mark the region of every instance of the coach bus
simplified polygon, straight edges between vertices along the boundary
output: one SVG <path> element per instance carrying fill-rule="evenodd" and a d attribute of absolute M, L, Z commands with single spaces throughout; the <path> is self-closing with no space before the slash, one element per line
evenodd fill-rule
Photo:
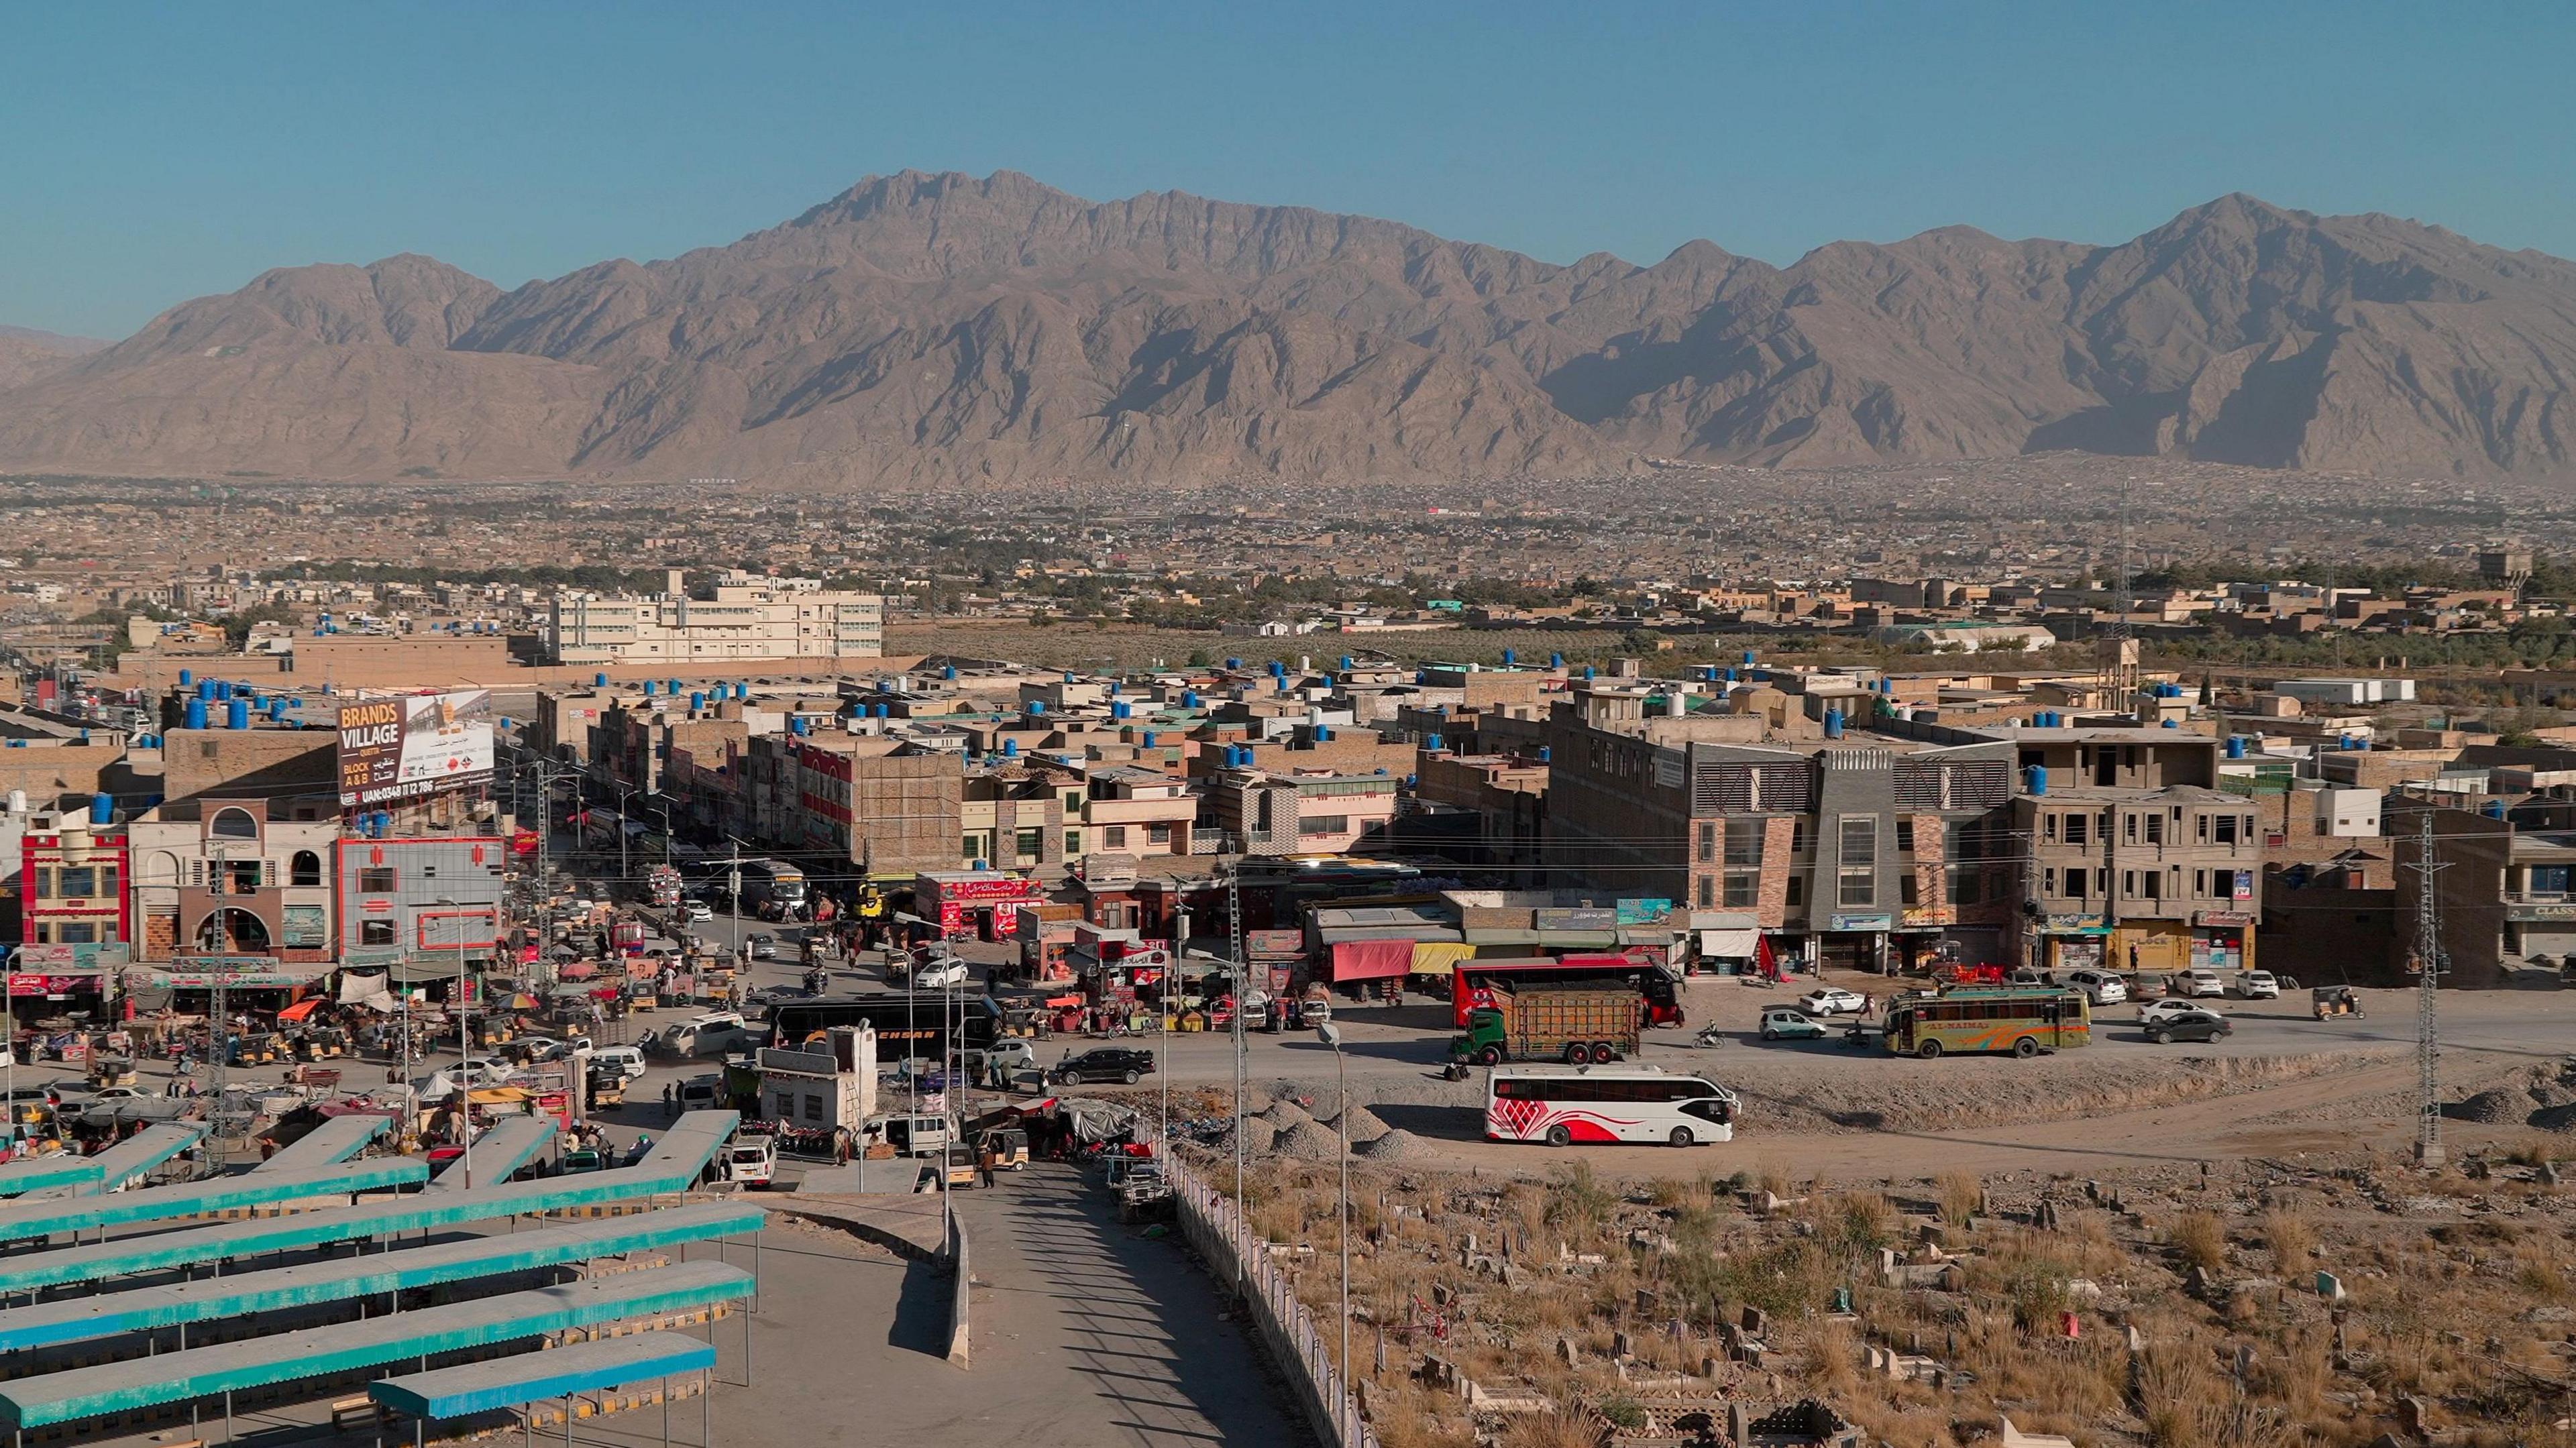
<path fill-rule="evenodd" d="M 1633 988 L 1643 996 L 1643 1024 L 1650 1026 L 1678 1026 L 1685 1023 L 1675 977 L 1663 967 L 1641 957 L 1607 952 L 1547 957 L 1463 959 L 1455 963 L 1451 994 L 1454 1027 L 1467 1030 L 1473 1010 L 1496 1006 L 1499 993 L 1531 989 L 1587 990 Z"/>
<path fill-rule="evenodd" d="M 837 1026 L 867 1024 L 874 1028 L 881 1062 L 913 1058 L 940 1060 L 948 1054 L 943 1011 L 960 1014 L 958 1049 L 988 1049 L 1000 1037 L 1000 1013 L 995 1003 L 986 996 L 959 996 L 953 1000 L 940 992 L 886 992 L 778 1001 L 771 1006 L 773 1045 L 793 1049 Z"/>
<path fill-rule="evenodd" d="M 1581 1068 L 1497 1066 L 1489 1072 L 1484 1135 L 1494 1141 L 1542 1141 L 1557 1148 L 1577 1143 L 1661 1143 L 1679 1147 L 1731 1140 L 1740 1103 L 1733 1093 L 1699 1076 L 1668 1073 L 1659 1068 L 1626 1066 Z"/>
<path fill-rule="evenodd" d="M 1888 1051 L 1928 1059 L 1959 1052 L 2009 1052 L 2020 1058 L 2087 1045 L 2091 1042 L 2089 1003 L 2082 990 L 2067 988 L 1965 987 L 1930 993 L 1911 993 L 1895 998 L 1888 1007 L 1883 1037 Z"/>

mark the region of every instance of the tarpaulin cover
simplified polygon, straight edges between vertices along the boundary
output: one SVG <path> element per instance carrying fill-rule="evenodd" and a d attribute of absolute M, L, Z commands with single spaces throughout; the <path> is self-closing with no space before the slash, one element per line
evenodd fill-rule
<path fill-rule="evenodd" d="M 389 1013 L 395 1009 L 395 1001 L 387 989 L 387 977 L 382 974 L 358 974 L 344 972 L 340 980 L 339 1001 L 345 1005 L 358 1005 Z"/>
<path fill-rule="evenodd" d="M 1436 941 L 1418 941 L 1413 943 L 1409 968 L 1411 975 L 1453 975 L 1458 961 L 1474 957 L 1475 947 L 1462 942 Z"/>
<path fill-rule="evenodd" d="M 320 997 L 313 997 L 291 1004 L 277 1013 L 276 1020 L 281 1023 L 291 1023 L 303 1021 L 322 1003 Z"/>
<path fill-rule="evenodd" d="M 1401 978 L 1409 973 L 1416 942 L 1408 939 L 1342 941 L 1331 947 L 1332 978 L 1336 983 L 1363 980 Z"/>

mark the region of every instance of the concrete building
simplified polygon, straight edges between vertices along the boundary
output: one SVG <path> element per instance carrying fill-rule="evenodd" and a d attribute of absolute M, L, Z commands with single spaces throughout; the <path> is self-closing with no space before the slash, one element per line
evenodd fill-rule
<path fill-rule="evenodd" d="M 470 969 L 487 965 L 496 957 L 507 852 L 499 837 L 462 834 L 400 837 L 349 836 L 338 841 L 333 862 L 334 908 L 341 958 L 347 963 L 409 964 L 422 974 L 436 976 L 449 969 L 460 954 Z"/>
<path fill-rule="evenodd" d="M 550 607 L 552 662 L 569 665 L 644 663 L 685 665 L 737 660 L 877 657 L 883 654 L 884 605 L 881 595 L 824 589 L 817 580 L 756 576 L 736 571 L 722 576 L 706 600 L 689 597 L 678 569 L 671 571 L 665 592 L 651 597 L 611 596 L 582 592 L 558 593 Z"/>
<path fill-rule="evenodd" d="M 790 790 L 775 837 L 790 848 L 809 850 L 853 863 L 862 874 L 906 874 L 957 869 L 962 862 L 964 760 L 957 752 L 915 750 L 893 739 L 863 734 L 755 736 L 746 763 L 774 757 L 778 782 Z M 754 787 L 765 771 L 753 764 Z"/>
<path fill-rule="evenodd" d="M 2042 969 L 2109 968 L 2157 973 L 2199 967 L 2230 971 L 2253 967 L 2261 909 L 2263 841 L 2257 808 L 2243 797 L 2188 784 L 2158 789 L 2086 786 L 2019 795 L 2012 804 L 2012 837 L 2025 861 L 2015 943 L 2016 958 Z"/>
<path fill-rule="evenodd" d="M 337 813 L 295 810 L 270 799 L 206 797 L 157 807 L 129 823 L 137 962 L 165 962 L 182 953 L 274 957 L 282 961 L 328 961 L 333 958 L 332 909 L 334 898 L 328 864 L 341 830 Z"/>

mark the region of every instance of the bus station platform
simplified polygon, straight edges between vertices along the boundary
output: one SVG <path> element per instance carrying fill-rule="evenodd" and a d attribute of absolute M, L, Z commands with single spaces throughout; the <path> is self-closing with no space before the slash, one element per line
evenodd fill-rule
<path fill-rule="evenodd" d="M 125 1190 L 149 1172 L 197 1144 L 203 1138 L 204 1128 L 196 1123 L 173 1124 L 153 1124 L 124 1141 L 84 1160 L 96 1167 L 96 1177 L 75 1189 L 82 1195 Z"/>
<path fill-rule="evenodd" d="M 250 1170 L 252 1175 L 294 1173 L 343 1163 L 393 1127 L 392 1116 L 374 1113 L 352 1113 L 328 1118 L 303 1136 L 281 1148 Z"/>
<path fill-rule="evenodd" d="M 693 1262 L 447 1305 L 0 1381 L 0 1426 L 17 1431 L 360 1371 L 395 1362 L 526 1341 L 612 1322 L 690 1314 L 753 1296 L 753 1276 L 723 1263 Z"/>
<path fill-rule="evenodd" d="M 303 1171 L 229 1176 L 148 1191 L 104 1193 L 89 1196 L 0 1206 L 0 1241 L 16 1241 L 90 1229 L 153 1222 L 337 1196 L 348 1197 L 426 1181 L 427 1167 L 417 1159 L 394 1157 Z"/>

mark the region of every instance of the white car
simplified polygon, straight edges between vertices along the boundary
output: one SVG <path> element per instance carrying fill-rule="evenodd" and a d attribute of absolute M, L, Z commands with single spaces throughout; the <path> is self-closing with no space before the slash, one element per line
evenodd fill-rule
<path fill-rule="evenodd" d="M 2253 970 L 2240 972 L 2235 980 L 2234 993 L 2247 1000 L 2262 999 L 2279 999 L 2282 989 L 2276 978 L 2268 971 Z"/>
<path fill-rule="evenodd" d="M 1802 996 L 1796 1002 L 1799 1009 L 1811 1015 L 1855 1014 L 1863 1010 L 1865 1003 L 1864 997 L 1856 992 L 1841 988 L 1821 987 Z"/>
<path fill-rule="evenodd" d="M 911 987 L 916 990 L 929 991 L 964 987 L 969 981 L 969 968 L 964 960 L 952 957 L 931 961 L 915 971 L 911 979 Z"/>
<path fill-rule="evenodd" d="M 467 1058 L 454 1068 L 449 1068 L 449 1075 L 475 1088 L 501 1085 L 511 1076 L 516 1068 L 498 1057 Z"/>
<path fill-rule="evenodd" d="M 2197 1004 L 2193 999 L 2181 997 L 2168 997 L 2146 1003 L 2140 1007 L 2138 1019 L 2142 1027 L 2169 1023 L 2181 1017 L 2201 1013 L 2214 1013 L 2210 1007 Z"/>
<path fill-rule="evenodd" d="M 592 1056 L 592 1069 L 613 1069 L 626 1081 L 633 1082 L 646 1074 L 648 1067 L 642 1052 L 634 1046 L 613 1045 L 598 1049 Z"/>
<path fill-rule="evenodd" d="M 714 918 L 714 911 L 704 900 L 692 900 L 684 903 L 683 912 L 685 919 L 692 923 L 711 923 Z"/>
<path fill-rule="evenodd" d="M 2193 968 L 2171 974 L 2166 978 L 2166 991 L 2169 996 L 2188 998 L 2224 998 L 2227 993 L 2225 982 L 2215 971 L 2205 968 Z"/>
<path fill-rule="evenodd" d="M 2092 1006 L 2097 1008 L 2124 1002 L 2129 999 L 2129 989 L 2125 978 L 2111 972 L 2091 969 L 2078 969 L 2068 973 L 2065 978 L 2068 984 L 2084 992 Z"/>

